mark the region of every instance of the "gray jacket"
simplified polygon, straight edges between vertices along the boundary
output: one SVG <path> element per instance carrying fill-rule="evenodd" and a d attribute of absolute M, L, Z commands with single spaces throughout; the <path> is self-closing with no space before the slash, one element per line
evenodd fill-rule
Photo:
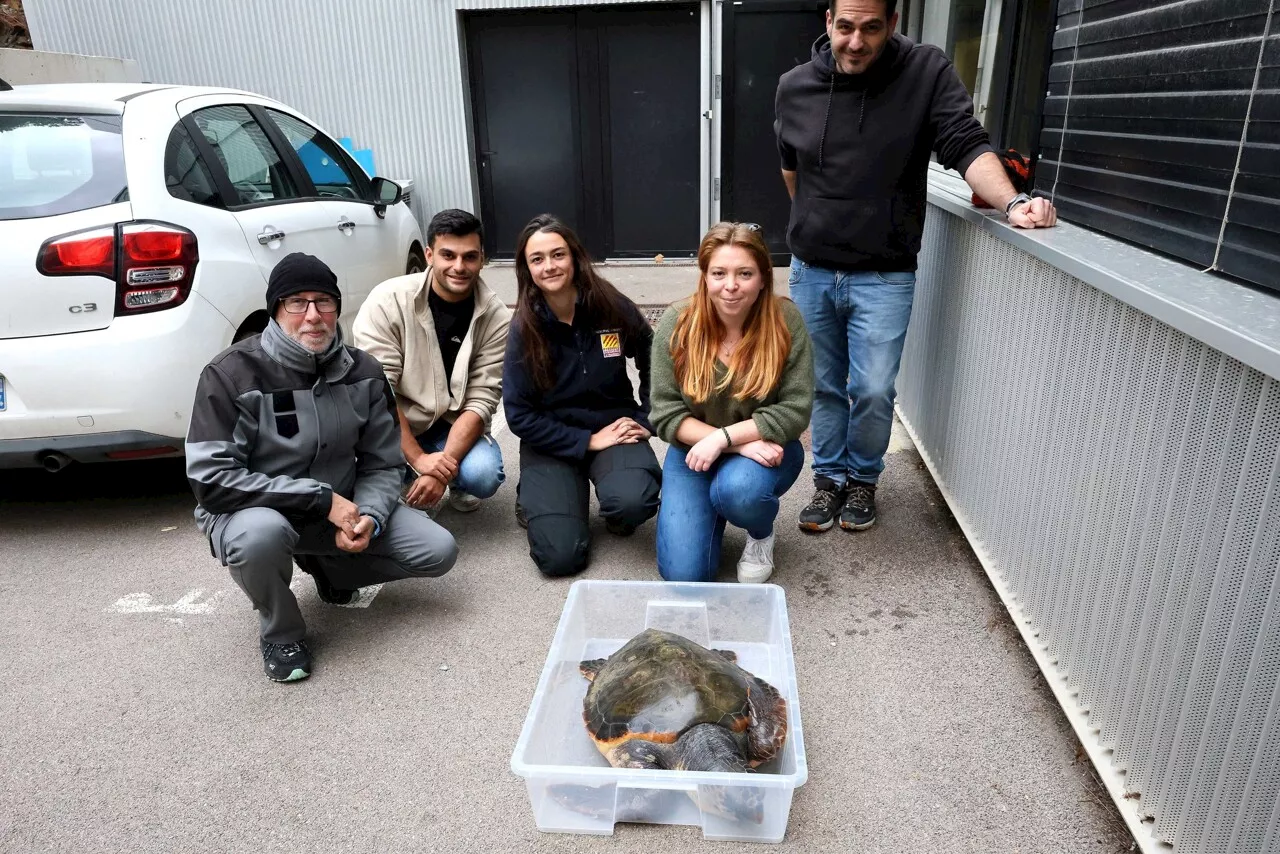
<path fill-rule="evenodd" d="M 216 516 L 252 507 L 274 508 L 292 521 L 322 519 L 328 516 L 334 491 L 358 504 L 361 513 L 374 519 L 380 534 L 399 498 L 404 463 L 393 394 L 379 363 L 366 353 L 343 345 L 340 330 L 329 350 L 316 355 L 289 338 L 273 319 L 263 333 L 233 345 L 212 360 L 199 379 L 186 446 L 187 475 L 199 506 L 194 513 L 201 532 L 208 533 Z"/>

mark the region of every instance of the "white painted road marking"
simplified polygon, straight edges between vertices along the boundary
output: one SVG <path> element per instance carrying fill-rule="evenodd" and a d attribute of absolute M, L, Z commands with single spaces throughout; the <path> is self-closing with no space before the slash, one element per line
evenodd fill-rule
<path fill-rule="evenodd" d="M 203 601 L 200 600 L 205 591 L 199 587 L 188 592 L 176 602 L 170 605 L 156 603 L 150 593 L 137 593 L 126 595 L 104 610 L 108 612 L 128 614 L 151 613 L 173 613 L 189 615 L 203 615 L 213 613 L 228 591 L 216 591 Z"/>
<path fill-rule="evenodd" d="M 151 594 L 143 592 L 127 594 L 103 610 L 109 613 L 126 614 L 160 614 L 207 615 L 215 613 L 234 591 L 222 590 L 212 592 L 206 598 L 204 589 L 196 588 L 189 591 L 172 604 L 159 603 Z M 368 608 L 382 587 L 381 583 L 360 589 L 351 603 L 336 607 L 359 608 Z M 290 585 L 296 596 L 300 595 L 308 586 L 305 573 L 297 572 Z M 171 621 L 181 623 L 181 619 L 167 618 Z M 313 587 L 309 595 L 315 595 Z"/>

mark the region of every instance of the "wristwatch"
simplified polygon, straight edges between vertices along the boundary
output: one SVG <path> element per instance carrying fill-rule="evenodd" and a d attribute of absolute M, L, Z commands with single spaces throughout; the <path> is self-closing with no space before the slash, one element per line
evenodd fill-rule
<path fill-rule="evenodd" d="M 1005 212 L 1006 218 L 1015 206 L 1032 200 L 1031 196 L 1025 193 L 1020 192 L 1006 205 Z"/>

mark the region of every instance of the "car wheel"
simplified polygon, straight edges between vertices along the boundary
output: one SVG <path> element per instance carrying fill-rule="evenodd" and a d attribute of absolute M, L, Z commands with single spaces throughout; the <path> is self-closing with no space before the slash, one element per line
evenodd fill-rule
<path fill-rule="evenodd" d="M 414 274 L 424 272 L 426 268 L 426 264 L 424 258 L 415 250 L 411 250 L 408 256 L 406 267 L 406 275 Z"/>

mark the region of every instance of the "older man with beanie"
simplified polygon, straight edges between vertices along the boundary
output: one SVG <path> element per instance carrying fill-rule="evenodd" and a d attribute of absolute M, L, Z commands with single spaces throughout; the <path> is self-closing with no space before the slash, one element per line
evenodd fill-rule
<path fill-rule="evenodd" d="M 342 301 L 335 274 L 318 258 L 295 252 L 281 260 L 271 273 L 265 299 L 271 319 L 263 333 L 232 345 L 207 364 L 199 380 L 186 446 L 187 474 L 198 503 L 195 513 L 198 528 L 209 538 L 211 549 L 259 612 L 261 649 L 266 675 L 274 681 L 294 681 L 311 675 L 312 661 L 305 639 L 306 626 L 290 584 L 294 560 L 314 577 L 320 599 L 333 604 L 348 604 L 359 587 L 405 578 L 444 575 L 457 559 L 452 536 L 423 513 L 399 503 L 403 465 L 395 401 L 379 362 L 361 351 L 343 345 L 338 322 Z"/>

